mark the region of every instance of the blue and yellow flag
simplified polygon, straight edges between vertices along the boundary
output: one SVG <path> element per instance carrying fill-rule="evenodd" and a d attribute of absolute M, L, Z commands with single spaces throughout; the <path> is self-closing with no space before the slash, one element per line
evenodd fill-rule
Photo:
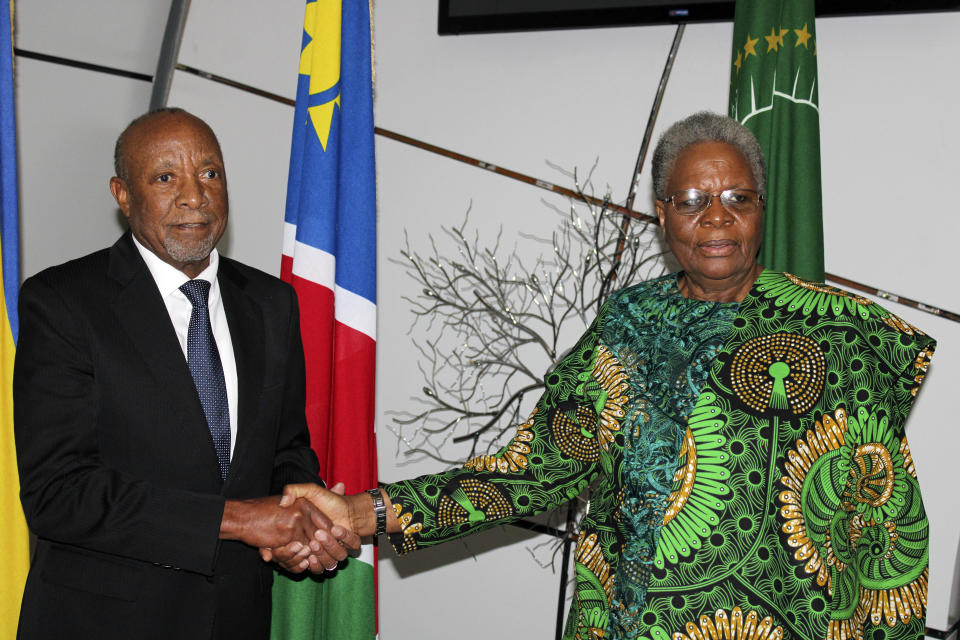
<path fill-rule="evenodd" d="M 0 406 L 0 523 L 0 545 L 3 570 L 0 574 L 0 638 L 15 638 L 23 589 L 29 563 L 29 537 L 20 501 L 13 426 L 12 379 L 15 348 L 18 330 L 17 299 L 19 284 L 18 197 L 16 130 L 14 110 L 13 51 L 11 20 L 12 6 L 8 5 L 7 10 L 0 10 L 0 60 L 0 266 L 3 286 L 0 292 Z"/>

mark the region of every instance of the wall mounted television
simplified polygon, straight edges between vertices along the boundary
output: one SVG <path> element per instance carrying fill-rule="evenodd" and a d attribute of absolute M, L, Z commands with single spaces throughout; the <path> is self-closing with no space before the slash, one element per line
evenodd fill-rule
<path fill-rule="evenodd" d="M 557 29 L 562 29 L 721 21 L 733 20 L 735 2 L 729 0 L 699 0 L 685 3 L 677 0 L 439 0 L 438 31 L 440 35 Z M 866 15 L 960 10 L 960 0 L 815 0 L 817 16 Z"/>

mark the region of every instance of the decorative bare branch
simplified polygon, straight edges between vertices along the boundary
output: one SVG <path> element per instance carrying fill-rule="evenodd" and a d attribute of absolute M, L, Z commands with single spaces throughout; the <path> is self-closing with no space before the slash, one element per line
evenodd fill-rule
<path fill-rule="evenodd" d="M 452 465 L 464 458 L 464 445 L 468 445 L 467 458 L 492 451 L 522 418 L 545 375 L 563 356 L 559 342 L 588 324 L 610 292 L 625 285 L 659 275 L 664 269 L 657 237 L 647 223 L 633 221 L 623 234 L 623 215 L 571 199 L 566 210 L 545 202 L 558 215 L 558 223 L 549 238 L 527 234 L 520 236 L 549 248 L 544 254 L 525 258 L 516 250 L 502 250 L 502 228 L 491 246 L 482 246 L 478 230 L 469 225 L 469 209 L 461 226 L 440 229 L 455 246 L 454 255 L 442 255 L 435 237 L 429 236 L 430 250 L 424 254 L 413 249 L 407 236 L 400 258 L 391 261 L 402 266 L 421 289 L 421 294 L 406 299 L 427 338 L 414 342 L 421 355 L 419 366 L 425 382 L 422 396 L 414 399 L 424 410 L 393 412 L 392 428 L 407 456 L 426 456 Z M 591 180 L 596 163 L 581 184 L 576 171 L 568 172 L 578 193 L 594 195 Z M 613 287 L 604 287 L 603 282 L 612 278 Z"/>

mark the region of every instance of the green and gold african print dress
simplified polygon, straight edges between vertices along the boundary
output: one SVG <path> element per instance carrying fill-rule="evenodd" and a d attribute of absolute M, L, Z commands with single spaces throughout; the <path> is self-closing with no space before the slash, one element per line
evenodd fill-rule
<path fill-rule="evenodd" d="M 716 303 L 686 299 L 679 293 L 675 274 L 614 293 L 571 353 L 546 377 L 546 392 L 512 441 L 495 455 L 475 458 L 460 468 L 386 486 L 403 530 L 390 538 L 398 552 L 407 552 L 556 507 L 593 485 L 589 511 L 582 521 L 576 551 L 576 586 L 565 638 L 642 638 L 680 640 L 793 638 L 819 640 L 918 638 L 924 634 L 927 580 L 927 522 L 903 425 L 933 352 L 934 341 L 869 300 L 785 274 L 764 271 L 743 303 Z"/>

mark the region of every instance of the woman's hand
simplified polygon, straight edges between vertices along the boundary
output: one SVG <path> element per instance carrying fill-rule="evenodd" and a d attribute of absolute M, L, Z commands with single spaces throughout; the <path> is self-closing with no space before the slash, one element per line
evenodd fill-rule
<path fill-rule="evenodd" d="M 278 504 L 281 509 L 296 509 L 305 502 L 312 509 L 311 520 L 315 527 L 312 540 L 306 545 L 294 540 L 288 544 L 272 547 L 264 546 L 260 547 L 260 554 L 264 561 L 275 561 L 288 571 L 298 573 L 308 569 L 315 573 L 335 570 L 339 562 L 345 559 L 350 552 L 360 550 L 360 538 L 349 526 L 345 526 L 338 504 L 343 502 L 344 484 L 338 483 L 329 491 L 315 484 L 289 485 Z"/>

